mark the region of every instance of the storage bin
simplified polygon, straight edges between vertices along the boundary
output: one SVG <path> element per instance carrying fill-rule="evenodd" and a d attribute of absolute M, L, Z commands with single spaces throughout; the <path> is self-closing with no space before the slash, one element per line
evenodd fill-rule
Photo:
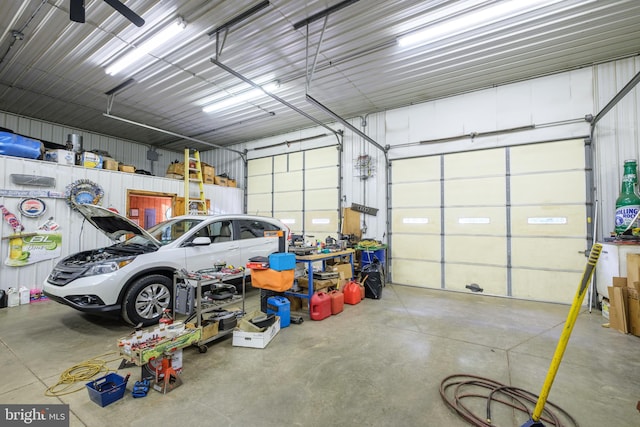
<path fill-rule="evenodd" d="M 383 266 L 385 262 L 385 249 L 379 249 L 374 251 L 363 250 L 361 254 L 361 268 L 371 263 L 377 258 Z"/>
<path fill-rule="evenodd" d="M 126 378 L 123 377 L 114 373 L 110 373 L 107 375 L 97 379 L 86 384 L 90 399 L 102 407 L 104 407 L 122 398 L 126 390 Z"/>
<path fill-rule="evenodd" d="M 290 270 L 278 271 L 271 269 L 259 270 L 251 270 L 251 285 L 255 288 L 265 289 L 277 292 L 283 292 L 289 289 L 293 286 L 294 276 L 295 270 Z"/>
<path fill-rule="evenodd" d="M 296 258 L 295 254 L 291 253 L 277 253 L 269 255 L 269 267 L 274 270 L 279 271 L 287 270 L 291 270 L 295 269 L 296 262 Z"/>
<path fill-rule="evenodd" d="M 44 146 L 40 141 L 12 133 L 0 131 L 0 155 L 4 155 L 18 157 L 34 159 L 39 158 L 42 154 Z"/>

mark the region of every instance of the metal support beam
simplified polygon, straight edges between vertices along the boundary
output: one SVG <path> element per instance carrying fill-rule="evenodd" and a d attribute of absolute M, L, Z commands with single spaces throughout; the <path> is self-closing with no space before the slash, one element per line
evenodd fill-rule
<path fill-rule="evenodd" d="M 245 154 L 244 152 L 215 144 L 195 138 L 173 132 L 142 123 L 136 122 L 131 120 L 116 116 L 107 113 L 103 113 L 103 116 L 130 124 L 173 136 L 183 139 L 195 142 L 215 148 L 221 149 L 237 153 L 244 158 Z"/>
<path fill-rule="evenodd" d="M 315 99 L 308 94 L 306 96 L 307 101 L 328 114 L 343 125 L 379 149 L 383 152 L 386 152 L 386 149 L 370 137 L 348 122 Z"/>
<path fill-rule="evenodd" d="M 323 18 L 328 15 L 344 8 L 348 6 L 357 2 L 359 0 L 346 0 L 335 5 L 317 13 L 308 18 L 305 19 L 294 24 L 294 29 L 296 30 L 306 25 L 308 25 L 315 21 Z"/>
<path fill-rule="evenodd" d="M 307 73 L 306 84 L 306 92 L 308 92 L 312 81 L 314 72 L 317 65 L 317 61 L 319 54 L 320 48 L 323 40 L 327 25 L 328 19 L 328 14 L 325 18 L 318 43 L 317 44 L 316 50 L 311 68 L 310 70 L 308 66 L 308 62 L 309 52 L 308 54 L 309 46 L 309 28 L 307 25 L 306 42 L 306 49 L 305 53 L 306 57 L 306 69 Z"/>
<path fill-rule="evenodd" d="M 281 98 L 265 90 L 259 85 L 232 69 L 222 63 L 216 59 L 212 57 L 211 62 L 236 77 L 255 88 L 260 90 L 270 97 L 293 110 L 307 118 L 317 124 L 323 127 L 331 132 L 337 136 L 339 132 L 331 128 L 317 119 L 303 111 Z"/>

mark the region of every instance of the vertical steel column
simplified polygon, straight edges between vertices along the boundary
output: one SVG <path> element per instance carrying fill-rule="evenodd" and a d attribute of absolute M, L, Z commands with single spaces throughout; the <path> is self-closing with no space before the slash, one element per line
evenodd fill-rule
<path fill-rule="evenodd" d="M 440 264 L 441 270 L 441 288 L 445 290 L 445 215 L 444 176 L 444 155 L 440 154 L 440 193 L 441 191 L 440 200 L 440 211 L 441 215 L 440 219 L 441 233 L 441 260 Z"/>
<path fill-rule="evenodd" d="M 510 179 L 511 175 L 510 164 L 510 147 L 505 147 L 505 181 L 506 203 L 506 209 L 505 213 L 506 217 L 506 256 L 507 254 L 506 265 L 507 274 L 506 293 L 507 296 L 512 296 L 512 234 L 511 211 L 511 187 Z"/>

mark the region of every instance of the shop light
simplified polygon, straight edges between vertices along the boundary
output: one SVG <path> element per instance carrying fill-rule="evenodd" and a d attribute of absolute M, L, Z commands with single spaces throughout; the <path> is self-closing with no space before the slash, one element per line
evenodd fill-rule
<path fill-rule="evenodd" d="M 141 59 L 147 54 L 165 44 L 172 39 L 186 27 L 184 20 L 179 19 L 159 32 L 148 40 L 136 47 L 124 56 L 106 68 L 106 73 L 110 75 L 116 75 L 125 69 Z"/>
<path fill-rule="evenodd" d="M 291 218 L 284 218 L 280 219 L 281 222 L 288 225 L 291 225 L 296 223 L 295 219 Z"/>
<path fill-rule="evenodd" d="M 561 0 L 513 0 L 496 2 L 494 5 L 480 9 L 484 1 L 475 0 L 467 3 L 457 3 L 456 9 L 447 12 L 456 15 L 450 19 L 444 18 L 422 30 L 417 31 L 398 38 L 398 42 L 399 46 L 403 47 L 426 43 L 431 43 L 453 35 L 472 30 L 481 26 L 485 26 L 507 18 L 517 13 L 520 13 L 559 2 Z"/>
<path fill-rule="evenodd" d="M 270 83 L 261 86 L 262 89 L 255 88 L 247 91 L 235 94 L 231 94 L 231 96 L 209 105 L 203 107 L 202 111 L 206 113 L 210 113 L 242 103 L 251 100 L 259 98 L 265 95 L 264 91 L 271 93 L 280 86 L 278 81 Z"/>

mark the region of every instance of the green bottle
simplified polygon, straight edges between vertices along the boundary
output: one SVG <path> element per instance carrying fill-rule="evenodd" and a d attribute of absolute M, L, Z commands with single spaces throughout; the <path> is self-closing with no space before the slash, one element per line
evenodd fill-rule
<path fill-rule="evenodd" d="M 638 182 L 637 177 L 637 162 L 634 160 L 626 160 L 624 164 L 624 174 L 622 180 L 621 192 L 616 201 L 615 228 L 615 234 L 619 235 L 623 233 L 628 229 L 636 228 L 638 221 L 634 220 L 640 209 L 640 197 L 636 194 L 635 189 Z"/>

